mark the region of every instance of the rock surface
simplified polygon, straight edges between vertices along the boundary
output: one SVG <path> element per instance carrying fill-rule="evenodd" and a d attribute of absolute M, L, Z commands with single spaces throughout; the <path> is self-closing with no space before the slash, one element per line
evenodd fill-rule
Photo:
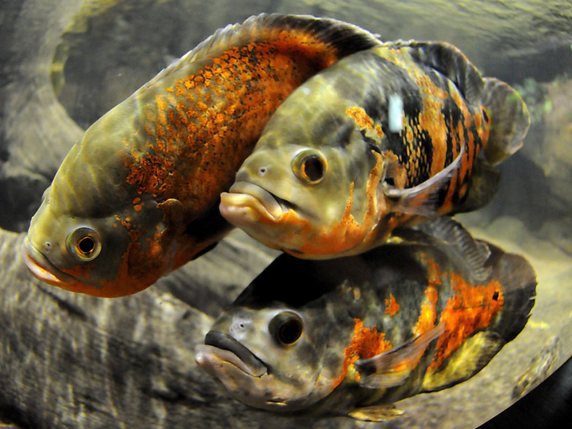
<path fill-rule="evenodd" d="M 240 233 L 234 233 L 211 252 L 135 296 L 112 300 L 76 295 L 42 284 L 30 276 L 21 259 L 20 246 L 24 232 L 44 190 L 70 146 L 79 139 L 84 128 L 167 64 L 221 26 L 263 11 L 325 15 L 350 21 L 381 33 L 384 39 L 407 38 L 445 39 L 459 45 L 486 73 L 506 79 L 527 77 L 546 82 L 572 66 L 570 25 L 572 8 L 566 1 L 524 1 L 511 11 L 500 2 L 455 4 L 439 1 L 428 2 L 343 1 L 241 2 L 239 10 L 231 0 L 209 4 L 197 1 L 155 0 L 65 0 L 50 5 L 39 0 L 7 0 L 0 10 L 0 229 L 0 380 L 0 419 L 21 428 L 258 427 L 368 428 L 378 426 L 343 418 L 317 419 L 283 416 L 254 411 L 227 397 L 223 389 L 195 365 L 193 348 L 201 342 L 214 317 L 275 255 Z M 572 355 L 572 244 L 570 238 L 571 135 L 570 81 L 560 80 L 538 85 L 542 98 L 529 100 L 541 106 L 524 150 L 504 165 L 501 188 L 489 208 L 461 217 L 478 237 L 488 239 L 510 251 L 526 254 L 536 269 L 539 281 L 537 301 L 528 327 L 477 376 L 453 388 L 408 399 L 397 405 L 406 413 L 383 427 L 475 427 L 504 409 L 529 389 L 512 394 L 523 376 L 538 384 Z"/>

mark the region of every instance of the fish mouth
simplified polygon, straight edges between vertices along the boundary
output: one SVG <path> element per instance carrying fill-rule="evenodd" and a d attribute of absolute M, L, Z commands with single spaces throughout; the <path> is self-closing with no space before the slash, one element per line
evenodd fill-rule
<path fill-rule="evenodd" d="M 206 336 L 204 345 L 198 345 L 195 350 L 196 354 L 195 358 L 199 366 L 203 367 L 207 367 L 212 360 L 222 361 L 231 364 L 246 374 L 253 377 L 261 377 L 268 374 L 268 367 L 247 348 L 235 339 L 225 333 L 218 331 L 209 331 Z"/>
<path fill-rule="evenodd" d="M 278 222 L 281 217 L 292 208 L 292 204 L 280 198 L 258 185 L 248 182 L 241 182 L 234 183 L 229 191 L 221 194 L 220 212 L 229 222 L 235 225 L 240 226 L 252 223 L 264 219 L 274 222 Z"/>
<path fill-rule="evenodd" d="M 61 287 L 68 285 L 77 283 L 76 279 L 68 274 L 61 271 L 50 262 L 46 256 L 32 245 L 27 236 L 23 245 L 23 258 L 26 265 L 35 277 L 49 284 Z"/>

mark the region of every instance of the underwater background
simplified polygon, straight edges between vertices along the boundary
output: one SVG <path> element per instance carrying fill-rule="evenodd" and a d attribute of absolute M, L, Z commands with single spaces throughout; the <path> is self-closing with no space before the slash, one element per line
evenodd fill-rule
<path fill-rule="evenodd" d="M 3 0 L 0 4 L 0 316 L 0 376 L 5 386 L 0 392 L 0 419 L 19 427 L 308 427 L 320 428 L 381 427 L 477 427 L 505 409 L 568 361 L 572 353 L 572 150 L 572 6 L 569 1 L 351 1 L 299 1 L 83 0 Z M 194 363 L 194 345 L 201 343 L 215 316 L 277 255 L 236 231 L 212 252 L 158 282 L 154 287 L 130 297 L 108 301 L 49 288 L 31 277 L 20 258 L 20 246 L 31 217 L 69 147 L 80 139 L 84 129 L 160 71 L 217 29 L 261 12 L 302 13 L 338 18 L 361 26 L 387 39 L 445 40 L 458 46 L 485 75 L 498 77 L 519 89 L 528 104 L 533 122 L 523 149 L 502 165 L 501 187 L 490 205 L 479 211 L 458 217 L 474 235 L 528 258 L 538 274 L 537 299 L 531 318 L 523 332 L 503 349 L 484 370 L 466 382 L 440 392 L 412 397 L 399 403 L 405 414 L 384 424 L 357 422 L 344 418 L 287 417 L 252 410 L 235 401 Z"/>

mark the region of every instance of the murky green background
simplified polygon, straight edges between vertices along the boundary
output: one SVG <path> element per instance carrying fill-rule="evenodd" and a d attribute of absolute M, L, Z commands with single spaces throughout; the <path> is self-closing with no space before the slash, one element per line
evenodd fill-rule
<path fill-rule="evenodd" d="M 380 34 L 383 40 L 404 39 L 446 40 L 459 46 L 485 75 L 496 76 L 521 89 L 531 111 L 533 123 L 523 150 L 502 165 L 501 188 L 488 208 L 459 218 L 476 236 L 528 257 L 538 274 L 537 298 L 531 319 L 522 334 L 504 348 L 485 370 L 463 384 L 441 392 L 407 399 L 398 405 L 407 412 L 403 417 L 388 423 L 383 427 L 475 427 L 509 406 L 523 392 L 526 379 L 537 384 L 572 356 L 572 79 L 572 4 L 568 1 L 375 1 L 279 1 L 91 0 L 3 0 L 0 4 L 0 228 L 0 243 L 13 243 L 0 247 L 0 260 L 5 271 L 0 283 L 17 274 L 18 288 L 35 287 L 22 266 L 18 265 L 15 247 L 40 201 L 40 197 L 69 147 L 79 139 L 83 129 L 174 60 L 219 28 L 260 12 L 306 13 L 343 19 Z M 228 243 L 234 251 L 226 254 L 223 246 L 184 271 L 184 275 L 212 282 L 210 290 L 186 287 L 183 275 L 178 273 L 163 282 L 166 291 L 205 312 L 203 330 L 221 306 L 232 300 L 243 286 L 266 265 L 272 255 L 240 234 L 233 234 Z M 346 419 L 324 419 L 310 423 L 314 427 L 375 427 L 368 423 L 359 423 Z M 272 421 L 279 427 L 291 427 L 288 419 L 257 413 L 251 422 L 256 427 Z M 207 422 L 212 409 L 189 417 L 189 422 Z M 61 410 L 78 405 L 62 397 L 52 397 Z M 4 360 L 0 369 L 18 372 L 18 363 Z M 226 396 L 219 388 L 217 401 Z M 88 413 L 83 425 L 91 427 Z M 250 420 L 241 410 L 242 422 Z M 190 362 L 189 371 L 199 370 Z M 192 351 L 193 344 L 183 344 Z M 238 258 L 248 263 L 237 264 Z"/>

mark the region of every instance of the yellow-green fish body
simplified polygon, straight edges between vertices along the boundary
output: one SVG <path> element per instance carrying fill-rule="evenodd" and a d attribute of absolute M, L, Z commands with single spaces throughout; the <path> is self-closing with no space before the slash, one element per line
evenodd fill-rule
<path fill-rule="evenodd" d="M 355 26 L 338 21 L 305 16 L 264 14 L 220 30 L 162 72 L 101 118 L 87 130 L 81 142 L 70 150 L 46 193 L 41 207 L 32 219 L 25 245 L 25 260 L 34 274 L 46 282 L 74 291 L 100 296 L 122 296 L 144 289 L 160 277 L 212 247 L 231 228 L 218 213 L 219 194 L 229 187 L 239 166 L 251 151 L 270 116 L 289 94 L 311 76 L 349 54 L 381 43 L 373 35 Z"/>
<path fill-rule="evenodd" d="M 528 129 L 529 119 L 525 104 L 513 89 L 496 79 L 484 78 L 459 50 L 446 43 L 413 42 L 387 43 L 349 56 L 310 79 L 294 91 L 271 118 L 253 152 L 240 168 L 230 192 L 222 195 L 221 212 L 226 219 L 263 243 L 303 258 L 327 258 L 360 253 L 385 241 L 395 227 L 430 217 L 473 209 L 484 204 L 493 195 L 497 176 L 491 167 L 519 149 Z"/>
<path fill-rule="evenodd" d="M 392 403 L 419 393 L 439 390 L 466 380 L 486 366 L 492 357 L 526 325 L 534 300 L 536 283 L 534 271 L 525 258 L 504 252 L 493 245 L 473 240 L 458 224 L 438 221 L 423 225 L 424 231 L 402 230 L 395 235 L 400 239 L 360 255 L 324 261 L 305 260 L 282 254 L 217 318 L 203 344 L 196 347 L 196 361 L 223 384 L 233 397 L 251 406 L 276 412 L 347 415 L 366 420 L 384 420 L 396 412 Z"/>

